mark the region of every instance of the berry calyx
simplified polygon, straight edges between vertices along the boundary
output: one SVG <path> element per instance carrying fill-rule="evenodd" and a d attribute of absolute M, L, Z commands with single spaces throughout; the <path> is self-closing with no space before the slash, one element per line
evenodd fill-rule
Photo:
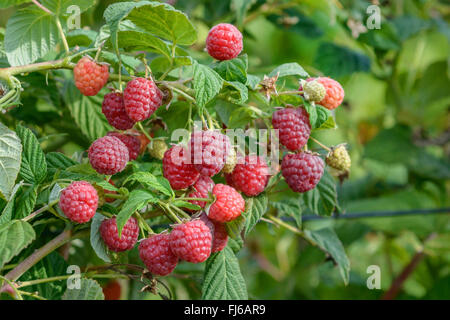
<path fill-rule="evenodd" d="M 200 176 L 200 174 L 190 162 L 187 151 L 185 148 L 179 145 L 176 145 L 166 151 L 163 158 L 163 173 L 164 177 L 168 180 L 170 184 L 173 189 L 178 190 L 187 188 L 192 185 L 197 181 Z"/>
<path fill-rule="evenodd" d="M 86 223 L 95 215 L 98 205 L 98 195 L 96 189 L 89 183 L 85 181 L 75 181 L 61 191 L 59 206 L 68 219 L 74 222 L 81 223 Z"/>
<path fill-rule="evenodd" d="M 114 218 L 107 219 L 102 222 L 99 229 L 101 237 L 106 245 L 111 251 L 118 252 L 124 251 L 132 249 L 137 241 L 139 234 L 139 228 L 136 219 L 132 217 L 128 219 L 122 230 L 120 239 L 118 233 L 116 217 L 112 217 Z"/>
<path fill-rule="evenodd" d="M 333 147 L 326 157 L 326 163 L 331 167 L 339 171 L 345 171 L 349 169 L 351 165 L 351 159 L 345 146 L 345 144 L 340 144 L 339 146 Z"/>
<path fill-rule="evenodd" d="M 170 247 L 170 235 L 166 233 L 152 235 L 148 238 L 142 241 L 139 246 L 139 254 L 141 259 L 151 273 L 156 275 L 165 276 L 171 273 L 175 268 L 178 262 L 178 257 L 174 255 Z"/>
<path fill-rule="evenodd" d="M 135 122 L 131 119 L 129 117 L 126 113 L 122 94 L 117 92 L 112 92 L 105 95 L 102 104 L 102 112 L 105 116 L 109 124 L 115 128 L 119 130 L 125 130 L 130 129 L 134 126 Z"/>
<path fill-rule="evenodd" d="M 237 164 L 231 174 L 229 174 L 229 180 L 232 186 L 238 190 L 243 192 L 246 196 L 255 196 L 263 192 L 268 182 L 269 178 L 269 168 L 264 158 L 253 155 L 247 155 L 244 160 L 244 164 Z"/>
<path fill-rule="evenodd" d="M 170 235 L 170 247 L 172 251 L 179 259 L 194 263 L 199 263 L 204 261 L 211 255 L 212 237 L 211 232 L 207 225 L 201 220 L 192 220 L 188 222 L 176 225 L 173 229 Z"/>
<path fill-rule="evenodd" d="M 88 155 L 91 166 L 100 174 L 112 175 L 123 170 L 129 160 L 129 151 L 125 144 L 118 138 L 110 136 L 105 136 L 94 141 L 91 145 L 88 151 Z"/>
<path fill-rule="evenodd" d="M 74 80 L 76 86 L 83 95 L 88 96 L 93 96 L 97 94 L 106 84 L 109 77 L 108 65 L 102 64 L 98 64 L 87 55 L 79 60 L 73 70 L 74 74 Z"/>
<path fill-rule="evenodd" d="M 212 192 L 216 199 L 213 204 L 209 207 L 208 214 L 208 218 L 222 223 L 231 221 L 235 219 L 241 215 L 245 208 L 245 202 L 242 196 L 232 187 L 227 185 L 221 184 L 216 184 L 214 187 Z"/>
<path fill-rule="evenodd" d="M 288 149 L 292 151 L 300 150 L 307 142 L 309 138 L 311 130 L 311 126 L 309 120 L 309 116 L 307 112 L 304 108 L 298 107 L 300 108 L 286 108 L 280 109 L 274 112 L 272 118 L 272 122 L 274 129 L 278 129 L 280 143 Z"/>
<path fill-rule="evenodd" d="M 106 135 L 109 136 L 115 137 L 122 141 L 126 146 L 129 152 L 129 161 L 134 160 L 138 157 L 140 150 L 141 146 L 141 142 L 136 136 L 128 134 L 124 134 L 117 132 L 110 132 Z"/>
<path fill-rule="evenodd" d="M 324 168 L 324 161 L 318 156 L 308 152 L 302 152 L 297 154 L 286 154 L 283 158 L 281 168 L 283 176 L 289 186 L 293 191 L 303 193 L 313 189 L 319 182 L 323 174 Z"/>
<path fill-rule="evenodd" d="M 225 23 L 221 23 L 211 28 L 206 39 L 206 49 L 210 56 L 218 60 L 229 60 L 235 58 L 239 55 L 243 48 L 242 34 L 236 27 L 230 24 Z"/>
<path fill-rule="evenodd" d="M 158 88 L 153 80 L 144 78 L 136 78 L 128 82 L 123 94 L 125 108 L 126 112 L 131 119 L 136 122 L 142 121 L 149 118 L 162 104 L 163 95 L 160 89 Z"/>

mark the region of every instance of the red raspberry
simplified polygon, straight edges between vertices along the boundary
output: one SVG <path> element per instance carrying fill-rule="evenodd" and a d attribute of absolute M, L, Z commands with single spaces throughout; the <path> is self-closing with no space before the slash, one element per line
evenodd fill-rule
<path fill-rule="evenodd" d="M 94 141 L 88 151 L 89 160 L 93 168 L 100 174 L 112 175 L 123 170 L 129 160 L 129 151 L 125 144 L 118 138 L 109 136 L 105 136 Z"/>
<path fill-rule="evenodd" d="M 170 235 L 170 247 L 173 253 L 180 259 L 193 263 L 199 263 L 204 261 L 211 255 L 212 239 L 212 235 L 210 230 L 204 222 L 200 220 L 192 220 L 188 222 L 176 225 Z"/>
<path fill-rule="evenodd" d="M 102 112 L 105 116 L 109 124 L 115 128 L 119 130 L 125 130 L 130 129 L 134 126 L 135 122 L 131 119 L 129 117 L 126 113 L 122 94 L 117 92 L 112 92 L 105 95 L 102 104 Z"/>
<path fill-rule="evenodd" d="M 163 174 L 165 178 L 169 181 L 172 188 L 178 190 L 187 188 L 195 183 L 198 179 L 200 175 L 193 165 L 187 156 L 187 151 L 183 146 L 176 145 L 171 148 L 165 152 L 163 160 Z"/>
<path fill-rule="evenodd" d="M 88 96 L 94 96 L 104 87 L 107 82 L 109 75 L 108 66 L 104 64 L 98 64 L 94 61 L 87 55 L 79 60 L 73 70 L 74 74 L 75 85 L 83 95 Z"/>
<path fill-rule="evenodd" d="M 117 199 L 109 197 L 108 198 L 108 194 L 117 194 L 117 192 L 116 191 L 112 191 L 104 189 L 103 189 L 105 200 L 106 202 L 111 203 L 115 201 Z M 115 186 L 114 182 L 111 180 L 109 180 L 109 183 L 114 186 Z"/>
<path fill-rule="evenodd" d="M 206 176 L 213 176 L 223 169 L 228 153 L 231 148 L 230 142 L 227 136 L 222 134 L 218 131 L 208 130 L 205 131 L 195 130 L 191 135 L 189 151 L 191 156 L 191 163 L 193 163 L 198 172 Z"/>
<path fill-rule="evenodd" d="M 140 150 L 141 146 L 141 142 L 136 136 L 128 134 L 122 134 L 118 132 L 110 132 L 106 135 L 109 136 L 115 137 L 122 141 L 126 146 L 129 152 L 129 161 L 134 160 L 138 157 Z"/>
<path fill-rule="evenodd" d="M 215 184 L 213 180 L 210 177 L 206 176 L 200 176 L 200 177 L 195 183 L 193 186 L 194 190 L 190 192 L 187 196 L 187 197 L 192 198 L 207 198 L 209 194 L 212 190 Z M 205 208 L 206 202 L 202 201 L 191 200 L 188 202 L 190 202 L 201 207 L 201 208 Z"/>
<path fill-rule="evenodd" d="M 142 241 L 139 246 L 139 254 L 141 259 L 144 263 L 149 271 L 154 274 L 162 276 L 165 276 L 171 273 L 175 268 L 178 262 L 178 257 L 174 255 L 170 248 L 170 235 L 166 233 L 160 234 L 152 235 L 148 238 Z"/>
<path fill-rule="evenodd" d="M 228 175 L 227 180 L 232 182 L 231 185 L 238 190 L 243 192 L 246 196 L 255 196 L 263 192 L 268 182 L 269 178 L 269 169 L 266 162 L 264 158 L 253 155 L 249 155 L 245 157 L 244 165 L 238 163 L 232 173 Z"/>
<path fill-rule="evenodd" d="M 145 120 L 151 116 L 162 104 L 163 95 L 161 91 L 151 79 L 141 78 L 136 78 L 128 82 L 123 94 L 124 99 L 125 109 L 129 117 L 136 122 Z"/>
<path fill-rule="evenodd" d="M 214 58 L 218 60 L 229 60 L 237 57 L 243 48 L 242 34 L 236 27 L 230 24 L 225 23 L 221 23 L 211 28 L 208 34 L 206 41 L 206 48 L 209 54 Z"/>
<path fill-rule="evenodd" d="M 298 108 L 284 108 L 274 112 L 272 118 L 272 122 L 274 129 L 279 129 L 279 137 L 280 143 L 290 150 L 295 151 L 301 149 L 307 142 L 310 136 L 311 128 L 309 120 L 309 116 L 305 109 L 300 107 Z"/>
<path fill-rule="evenodd" d="M 121 287 L 120 283 L 117 280 L 113 280 L 109 282 L 102 288 L 104 296 L 105 296 L 105 300 L 120 300 L 121 294 Z"/>
<path fill-rule="evenodd" d="M 291 189 L 296 192 L 304 193 L 314 188 L 318 183 L 323 175 L 324 163 L 320 157 L 307 152 L 304 152 L 296 154 L 287 154 L 283 157 L 281 168 L 283 176 Z"/>
<path fill-rule="evenodd" d="M 344 97 L 344 90 L 340 84 L 340 83 L 328 77 L 320 77 L 316 78 L 310 78 L 306 81 L 311 81 L 316 80 L 323 85 L 326 90 L 326 94 L 324 98 L 317 104 L 319 104 L 330 110 L 337 108 L 338 106 L 342 104 Z"/>
<path fill-rule="evenodd" d="M 86 223 L 95 215 L 98 205 L 98 195 L 96 189 L 92 185 L 85 181 L 74 181 L 62 191 L 60 197 L 59 205 L 63 213 L 72 221 L 79 223 Z"/>
<path fill-rule="evenodd" d="M 121 237 L 119 237 L 117 226 L 116 217 L 115 217 L 102 221 L 99 230 L 100 230 L 100 234 L 104 242 L 111 251 L 119 252 L 129 250 L 133 248 L 138 238 L 139 234 L 139 228 L 136 219 L 132 217 L 128 219 L 122 230 Z"/>
<path fill-rule="evenodd" d="M 201 220 L 209 227 L 212 234 L 212 250 L 211 248 L 212 253 L 217 252 L 222 250 L 226 247 L 228 240 L 228 234 L 226 229 L 225 224 L 209 219 L 207 215 L 203 212 L 200 217 L 200 221 Z"/>
<path fill-rule="evenodd" d="M 216 184 L 213 189 L 213 193 L 216 198 L 215 202 L 210 206 L 208 216 L 209 218 L 218 222 L 227 222 L 231 221 L 235 219 L 241 215 L 245 208 L 245 202 L 243 198 L 234 188 L 227 185 L 221 184 Z"/>

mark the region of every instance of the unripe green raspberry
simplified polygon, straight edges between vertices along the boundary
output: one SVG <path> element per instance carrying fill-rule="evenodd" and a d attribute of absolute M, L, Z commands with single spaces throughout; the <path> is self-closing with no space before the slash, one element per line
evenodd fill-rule
<path fill-rule="evenodd" d="M 304 96 L 308 101 L 317 102 L 321 101 L 325 96 L 326 94 L 326 90 L 325 88 L 322 84 L 315 80 L 311 81 L 302 81 L 303 92 Z"/>
<path fill-rule="evenodd" d="M 230 148 L 230 149 L 227 156 L 225 164 L 222 170 L 223 172 L 227 174 L 231 173 L 234 169 L 236 165 L 237 158 L 236 157 L 236 153 L 234 149 L 235 148 Z"/>
<path fill-rule="evenodd" d="M 332 149 L 328 154 L 326 158 L 326 163 L 331 167 L 337 170 L 341 171 L 345 171 L 349 169 L 351 165 L 351 159 L 346 149 L 345 144 L 341 144 L 337 146 L 332 148 Z"/>
<path fill-rule="evenodd" d="M 161 160 L 163 159 L 164 155 L 168 148 L 167 144 L 162 140 L 161 140 L 156 139 L 152 140 L 149 147 L 148 147 L 150 155 L 155 158 Z"/>

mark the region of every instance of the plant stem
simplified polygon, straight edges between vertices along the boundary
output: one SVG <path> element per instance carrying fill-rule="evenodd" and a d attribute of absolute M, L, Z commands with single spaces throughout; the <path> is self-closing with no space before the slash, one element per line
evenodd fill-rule
<path fill-rule="evenodd" d="M 34 285 L 39 284 L 57 281 L 65 280 L 74 275 L 72 274 L 68 274 L 70 275 L 55 276 L 42 279 L 38 279 L 34 280 L 19 282 L 18 284 L 18 288 L 22 288 Z M 81 273 L 79 277 L 84 276 L 92 278 L 107 278 L 126 277 L 121 274 L 89 274 L 89 272 L 85 273 Z"/>
<path fill-rule="evenodd" d="M 29 215 L 23 218 L 22 221 L 28 221 L 32 219 L 36 216 L 43 212 L 44 212 L 50 209 L 51 207 L 59 202 L 59 199 L 58 199 L 51 202 L 45 206 L 35 211 Z"/>
<path fill-rule="evenodd" d="M 331 149 L 323 144 L 319 141 L 311 136 L 310 137 L 311 141 L 312 140 L 319 145 L 324 149 L 328 151 L 331 151 Z"/>
<path fill-rule="evenodd" d="M 178 217 L 170 208 L 168 204 L 164 203 L 160 203 L 160 205 L 166 210 L 163 212 L 167 213 L 167 216 L 173 221 L 177 223 L 182 223 L 182 222 Z"/>
<path fill-rule="evenodd" d="M 179 213 L 183 218 L 190 219 L 190 216 L 185 212 L 181 209 L 171 204 L 170 203 L 170 207 Z"/>
<path fill-rule="evenodd" d="M 145 220 L 139 213 L 136 213 L 135 215 L 140 223 L 141 223 L 148 232 L 150 234 L 154 234 L 154 231 L 152 229 Z"/>
<path fill-rule="evenodd" d="M 148 140 L 152 141 L 152 137 L 149 134 L 143 127 L 141 122 L 137 122 L 136 125 L 139 130 L 145 135 Z"/>
<path fill-rule="evenodd" d="M 195 103 L 196 102 L 195 98 L 194 98 L 180 89 L 175 87 L 176 86 L 170 85 L 167 84 L 168 87 L 174 91 L 178 93 L 187 99 Z"/>
<path fill-rule="evenodd" d="M 9 285 L 13 291 L 14 291 L 17 296 L 18 300 L 23 300 L 23 299 L 20 292 L 17 288 L 13 282 L 6 277 L 4 277 L 0 275 L 0 279 L 2 279 L 8 284 L 3 284 L 1 288 L 0 293 L 5 291 L 6 290 L 6 286 Z"/>
<path fill-rule="evenodd" d="M 47 13 L 48 13 L 52 15 L 53 13 L 51 11 L 41 4 L 36 0 L 32 0 L 33 3 L 41 9 Z"/>
<path fill-rule="evenodd" d="M 182 198 L 178 198 L 178 200 L 189 201 L 197 201 L 208 202 L 208 203 L 213 201 L 212 199 L 208 198 L 198 198 L 184 197 L 180 197 Z"/>
<path fill-rule="evenodd" d="M 59 17 L 56 16 L 56 24 L 60 34 L 60 36 L 62 40 L 66 53 L 67 54 L 71 53 L 70 52 L 69 46 L 62 27 Z"/>
<path fill-rule="evenodd" d="M 38 294 L 25 291 L 20 291 L 19 289 L 19 292 L 23 295 L 29 296 L 39 300 L 47 300 L 47 299 L 38 295 Z"/>

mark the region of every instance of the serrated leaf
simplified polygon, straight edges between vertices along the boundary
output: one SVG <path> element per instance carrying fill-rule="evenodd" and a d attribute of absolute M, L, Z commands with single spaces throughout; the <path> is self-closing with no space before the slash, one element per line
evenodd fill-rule
<path fill-rule="evenodd" d="M 247 82 L 248 56 L 245 54 L 230 60 L 221 61 L 216 63 L 212 65 L 212 68 L 225 80 L 232 82 L 237 81 L 245 85 Z"/>
<path fill-rule="evenodd" d="M 202 290 L 202 300 L 247 300 L 248 298 L 247 290 L 244 278 L 241 273 L 238 261 L 231 248 L 227 246 L 222 251 L 212 254 L 206 263 L 204 275 L 204 280 Z"/>
<path fill-rule="evenodd" d="M 316 104 L 313 104 L 307 101 L 303 101 L 303 106 L 304 104 L 305 109 L 308 113 L 311 126 L 312 130 L 321 127 L 331 116 L 332 118 L 330 111 L 324 107 L 320 105 Z"/>
<path fill-rule="evenodd" d="M 52 189 L 49 196 L 48 202 L 50 203 L 58 199 L 59 199 L 60 192 L 61 192 L 63 188 L 57 183 L 56 182 Z"/>
<path fill-rule="evenodd" d="M 270 71 L 269 77 L 273 77 L 277 75 L 277 73 L 279 78 L 287 76 L 296 76 L 305 77 L 303 78 L 309 77 L 309 74 L 297 63 L 288 63 L 280 65 L 276 68 L 271 72 Z"/>
<path fill-rule="evenodd" d="M 8 200 L 11 196 L 11 192 L 14 187 L 16 179 L 20 169 L 22 149 L 21 141 L 15 132 L 9 129 L 0 122 L 0 196 Z"/>
<path fill-rule="evenodd" d="M 122 208 L 117 216 L 117 226 L 119 237 L 121 236 L 121 233 L 124 226 L 134 212 L 143 208 L 146 204 L 150 203 L 154 203 L 158 202 L 158 198 L 157 198 L 151 193 L 147 191 L 143 190 L 133 190 L 129 195 L 127 201 L 123 204 Z"/>
<path fill-rule="evenodd" d="M 95 30 L 81 29 L 76 29 L 69 31 L 66 36 L 67 41 L 70 47 L 73 47 L 77 45 L 79 46 L 88 47 L 92 44 L 93 44 L 96 39 L 98 35 L 98 34 Z"/>
<path fill-rule="evenodd" d="M 90 243 L 93 249 L 99 258 L 108 263 L 112 262 L 111 261 L 109 257 L 108 252 L 106 246 L 101 237 L 99 229 L 102 222 L 102 221 L 106 219 L 102 214 L 96 213 L 92 219 L 91 227 L 90 232 Z"/>
<path fill-rule="evenodd" d="M 334 118 L 332 115 L 330 115 L 327 120 L 320 125 L 320 127 L 313 129 L 314 131 L 330 129 L 334 129 L 337 128 Z"/>
<path fill-rule="evenodd" d="M 225 81 L 224 84 L 225 84 L 227 88 L 232 88 L 231 90 L 227 92 L 228 94 L 228 98 L 233 102 L 237 104 L 241 104 L 246 102 L 248 99 L 248 89 L 245 85 L 240 82 L 236 81 Z"/>
<path fill-rule="evenodd" d="M 57 152 L 50 152 L 46 154 L 46 159 L 48 168 L 64 170 L 68 168 L 77 164 L 78 163 L 69 158 L 65 155 L 61 153 Z"/>
<path fill-rule="evenodd" d="M 323 176 L 315 188 L 303 194 L 303 200 L 307 208 L 308 208 L 314 213 L 320 215 L 330 216 L 333 212 L 335 208 L 339 208 L 335 181 L 331 174 L 325 169 Z"/>
<path fill-rule="evenodd" d="M 243 214 L 245 217 L 245 223 L 244 236 L 246 237 L 253 228 L 256 225 L 267 210 L 268 200 L 267 196 L 265 194 L 261 194 L 256 197 L 249 197 L 245 199 L 246 204 L 245 208 L 245 212 Z"/>
<path fill-rule="evenodd" d="M 32 227 L 29 223 L 19 220 L 13 220 L 0 226 L 0 269 L 15 256 L 21 252 L 25 248 L 35 239 L 36 234 Z"/>
<path fill-rule="evenodd" d="M 190 209 L 191 210 L 197 211 L 202 209 L 201 207 L 190 202 L 181 200 L 176 200 L 172 202 L 173 205 L 177 207 Z"/>
<path fill-rule="evenodd" d="M 167 59 L 171 60 L 171 50 L 166 42 L 150 34 L 144 32 L 134 31 L 121 31 L 118 35 L 118 44 L 119 48 L 123 48 L 127 51 L 140 51 L 144 50 L 146 51 L 155 52 L 164 55 Z"/>
<path fill-rule="evenodd" d="M 19 189 L 23 186 L 23 180 L 19 182 L 21 183 L 16 184 L 13 189 L 11 193 L 10 198 L 3 210 L 0 216 L 0 225 L 6 224 L 7 223 L 11 221 L 13 214 L 15 206 L 15 198 Z"/>
<path fill-rule="evenodd" d="M 241 239 L 242 241 L 241 233 L 244 228 L 246 224 L 246 220 L 242 213 L 239 217 L 229 222 L 225 223 L 225 227 L 229 236 L 233 239 L 237 240 Z"/>
<path fill-rule="evenodd" d="M 246 85 L 251 88 L 249 89 L 255 90 L 259 83 L 260 83 L 261 79 L 261 78 L 255 75 L 249 74 L 247 74 L 247 80 Z"/>
<path fill-rule="evenodd" d="M 161 192 L 166 195 L 172 197 L 174 193 L 169 183 L 165 178 L 161 177 L 157 177 L 148 172 L 136 172 L 129 176 L 124 182 L 124 184 L 131 181 L 136 181 L 143 184 L 145 186 L 156 190 Z"/>
<path fill-rule="evenodd" d="M 104 300 L 104 295 L 101 286 L 96 281 L 91 279 L 81 278 L 80 281 L 80 288 L 78 289 L 75 288 L 71 289 L 67 288 L 61 300 Z"/>
<path fill-rule="evenodd" d="M 281 215 L 286 215 L 292 217 L 295 221 L 298 228 L 301 228 L 302 224 L 302 210 L 299 199 L 294 199 L 290 198 L 279 202 L 271 202 L 271 205 L 279 211 L 277 212 Z"/>
<path fill-rule="evenodd" d="M 66 87 L 66 93 L 64 97 L 71 113 L 72 117 L 74 118 L 75 122 L 85 136 L 91 141 L 95 140 L 106 135 L 108 132 L 114 130 L 108 123 L 104 115 L 102 114 L 101 109 L 102 99 L 100 95 L 89 97 L 82 95 L 75 86 L 72 81 L 69 81 Z"/>
<path fill-rule="evenodd" d="M 16 66 L 29 64 L 42 57 L 54 49 L 59 39 L 59 33 L 54 18 L 48 13 L 35 6 L 31 6 L 24 9 L 16 11 L 8 21 L 6 29 L 4 45 L 8 60 L 11 66 Z"/>
<path fill-rule="evenodd" d="M 194 86 L 196 102 L 199 107 L 202 108 L 219 93 L 221 89 L 223 84 L 223 80 L 218 73 L 209 67 L 201 64 L 193 60 L 193 70 L 194 74 L 193 85 Z"/>
<path fill-rule="evenodd" d="M 68 8 L 73 5 L 76 5 L 80 11 L 81 12 L 82 12 L 93 6 L 95 2 L 92 0 L 42 0 L 42 4 L 48 9 L 55 14 L 59 16 L 70 15 L 68 14 L 73 14 L 73 12 L 68 12 Z"/>
<path fill-rule="evenodd" d="M 0 2 L 0 8 L 3 9 L 10 7 L 10 6 L 14 6 L 29 2 L 31 2 L 31 0 L 2 0 L 4 1 Z"/>
<path fill-rule="evenodd" d="M 309 239 L 313 240 L 319 247 L 330 255 L 336 263 L 339 268 L 340 273 L 346 285 L 348 284 L 349 280 L 350 262 L 346 254 L 343 246 L 333 229 L 329 228 L 325 228 L 318 230 L 305 230 L 305 236 Z"/>
<path fill-rule="evenodd" d="M 46 177 L 47 171 L 47 164 L 45 160 L 45 155 L 36 137 L 31 130 L 20 125 L 16 127 L 17 134 L 20 138 L 22 142 L 23 147 L 22 154 L 22 160 L 20 172 L 21 177 L 28 183 L 32 183 L 39 184 Z"/>
<path fill-rule="evenodd" d="M 15 214 L 14 218 L 19 219 L 23 218 L 30 214 L 32 211 L 35 205 L 37 197 L 37 192 L 38 188 L 36 185 L 32 185 L 20 196 L 18 201 L 16 205 Z"/>

